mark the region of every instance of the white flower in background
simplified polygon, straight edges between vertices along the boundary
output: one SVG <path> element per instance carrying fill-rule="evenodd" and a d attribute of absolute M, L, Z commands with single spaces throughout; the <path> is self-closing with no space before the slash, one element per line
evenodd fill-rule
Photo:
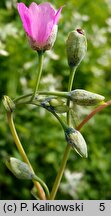
<path fill-rule="evenodd" d="M 60 187 L 63 193 L 68 194 L 73 198 L 77 198 L 77 188 L 79 185 L 83 176 L 83 173 L 79 172 L 72 172 L 68 170 L 65 171 L 65 176 L 66 182 L 62 183 L 61 183 Z"/>

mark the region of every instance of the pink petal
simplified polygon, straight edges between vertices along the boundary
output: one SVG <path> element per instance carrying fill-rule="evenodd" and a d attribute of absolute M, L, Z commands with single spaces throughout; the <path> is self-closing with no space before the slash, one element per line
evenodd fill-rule
<path fill-rule="evenodd" d="M 32 2 L 29 7 L 29 9 L 32 13 L 33 15 L 36 14 L 38 10 L 38 5 L 34 2 Z M 34 13 L 35 14 L 33 14 L 33 13 Z"/>
<path fill-rule="evenodd" d="M 31 24 L 30 20 L 29 11 L 27 10 L 29 10 L 25 5 L 24 3 L 18 3 L 17 6 L 18 11 L 22 21 L 24 28 L 24 30 L 29 34 L 27 35 L 31 36 Z"/>
<path fill-rule="evenodd" d="M 29 7 L 30 18 L 31 22 L 32 36 L 33 39 L 37 40 L 39 32 L 39 24 L 40 26 L 39 19 L 39 9 L 37 4 L 33 2 L 32 4 L 31 2 L 31 5 Z"/>
<path fill-rule="evenodd" d="M 42 44 L 45 43 L 49 36 L 51 32 L 54 25 L 54 21 L 55 11 L 51 6 L 50 4 L 46 2 L 47 3 L 43 3 L 39 5 L 35 4 L 37 3 L 32 3 L 29 8 L 31 16 L 31 21 L 32 19 L 31 25 L 32 33 L 33 37 L 37 42 Z"/>
<path fill-rule="evenodd" d="M 60 15 L 63 7 L 60 7 L 60 8 L 55 15 L 55 22 L 53 23 L 57 24 L 59 20 Z"/>
<path fill-rule="evenodd" d="M 38 5 L 42 10 L 46 10 L 51 13 L 52 13 L 53 17 L 55 13 L 55 9 L 51 6 L 51 4 L 47 2 L 43 3 L 42 3 Z"/>

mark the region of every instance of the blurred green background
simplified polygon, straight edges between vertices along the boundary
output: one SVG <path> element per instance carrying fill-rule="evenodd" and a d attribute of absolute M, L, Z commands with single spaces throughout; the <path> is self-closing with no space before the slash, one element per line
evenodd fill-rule
<path fill-rule="evenodd" d="M 76 28 L 83 28 L 86 32 L 88 43 L 88 51 L 86 57 L 77 70 L 74 83 L 73 88 L 80 88 L 104 95 L 107 101 L 111 99 L 111 0 L 99 0 L 95 1 L 83 0 L 70 0 L 66 2 L 62 0 L 57 1 L 49 0 L 57 9 L 62 5 L 66 5 L 63 9 L 61 18 L 59 22 L 59 30 L 57 39 L 53 49 L 45 54 L 43 74 L 40 86 L 40 90 L 57 90 L 66 91 L 68 82 L 69 73 L 66 56 L 65 43 L 68 32 Z M 111 199 L 111 118 L 110 116 L 111 108 L 109 107 L 99 113 L 81 130 L 84 136 L 88 146 L 88 159 L 82 159 L 73 151 L 71 151 L 64 176 L 57 195 L 56 199 Z M 34 86 L 35 74 L 38 62 L 37 55 L 30 47 L 27 41 L 18 12 L 16 8 L 17 0 L 2 0 L 0 3 L 0 100 L 3 95 L 7 95 L 13 99 L 18 96 L 24 94 L 29 93 Z M 14 112 L 16 117 L 15 122 L 16 127 L 23 145 L 36 173 L 46 182 L 50 189 L 53 183 L 60 165 L 66 143 L 64 139 L 64 135 L 61 127 L 53 116 L 42 109 L 38 109 L 31 106 L 24 106 Z M 17 180 L 5 166 L 1 157 L 0 164 L 0 199 L 34 199 L 30 192 L 33 185 L 30 181 Z M 0 152 L 1 156 L 5 152 L 20 159 L 21 158 L 15 146 L 8 126 L 4 108 L 0 102 Z M 89 109 L 86 107 L 78 107 L 80 114 L 79 122 L 86 116 L 93 107 Z M 32 1 L 23 1 L 28 6 Z M 45 2 L 38 0 L 37 3 Z"/>

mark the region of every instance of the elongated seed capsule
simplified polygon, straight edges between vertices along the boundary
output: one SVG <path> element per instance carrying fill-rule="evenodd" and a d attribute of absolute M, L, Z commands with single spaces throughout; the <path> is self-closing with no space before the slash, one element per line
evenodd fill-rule
<path fill-rule="evenodd" d="M 84 106 L 89 106 L 96 105 L 101 102 L 104 101 L 105 97 L 101 95 L 94 93 L 84 90 L 80 89 L 75 89 L 77 90 L 74 90 L 68 93 L 68 96 L 70 99 L 71 100 L 76 104 Z"/>
<path fill-rule="evenodd" d="M 83 30 L 81 29 L 77 29 L 69 33 L 66 43 L 66 49 L 67 53 L 68 63 L 71 68 L 76 67 L 78 66 L 83 59 L 86 53 L 87 49 L 87 41 Z"/>

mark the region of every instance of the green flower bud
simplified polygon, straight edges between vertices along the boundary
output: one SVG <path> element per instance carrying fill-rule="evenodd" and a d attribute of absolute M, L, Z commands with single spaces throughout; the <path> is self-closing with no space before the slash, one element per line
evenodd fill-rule
<path fill-rule="evenodd" d="M 15 104 L 14 103 L 8 96 L 4 96 L 2 102 L 3 100 L 3 104 L 5 108 L 8 112 L 12 112 L 15 108 Z"/>
<path fill-rule="evenodd" d="M 97 94 L 84 90 L 80 89 L 76 89 L 76 90 L 69 92 L 68 97 L 69 95 L 70 100 L 71 100 L 75 103 L 82 106 L 89 106 L 96 105 L 101 102 L 104 101 L 105 97 L 101 95 Z"/>
<path fill-rule="evenodd" d="M 57 107 L 61 105 L 61 106 L 65 104 L 65 102 L 59 98 L 52 98 L 49 102 L 50 105 L 54 107 Z"/>
<path fill-rule="evenodd" d="M 73 150 L 74 148 L 76 152 L 82 157 L 88 158 L 87 157 L 87 146 L 85 141 L 83 137 L 80 132 L 74 129 L 69 127 L 65 132 L 66 140 L 68 144 L 72 146 Z"/>
<path fill-rule="evenodd" d="M 86 53 L 87 47 L 87 43 L 86 38 L 84 34 L 84 31 L 82 29 L 79 29 L 75 30 L 69 33 L 66 43 L 66 49 L 67 53 L 68 63 L 71 68 L 76 67 L 78 66 L 84 57 Z"/>
<path fill-rule="evenodd" d="M 33 175 L 34 175 L 31 170 L 29 166 L 25 163 L 13 157 L 11 157 L 7 159 L 6 158 L 5 163 L 6 165 L 11 172 L 19 179 L 25 179 L 29 180 L 33 179 Z"/>
<path fill-rule="evenodd" d="M 68 112 L 69 109 L 67 105 L 65 104 L 67 103 L 59 98 L 52 98 L 49 102 L 50 106 L 51 105 L 55 112 L 59 113 L 63 113 Z"/>

